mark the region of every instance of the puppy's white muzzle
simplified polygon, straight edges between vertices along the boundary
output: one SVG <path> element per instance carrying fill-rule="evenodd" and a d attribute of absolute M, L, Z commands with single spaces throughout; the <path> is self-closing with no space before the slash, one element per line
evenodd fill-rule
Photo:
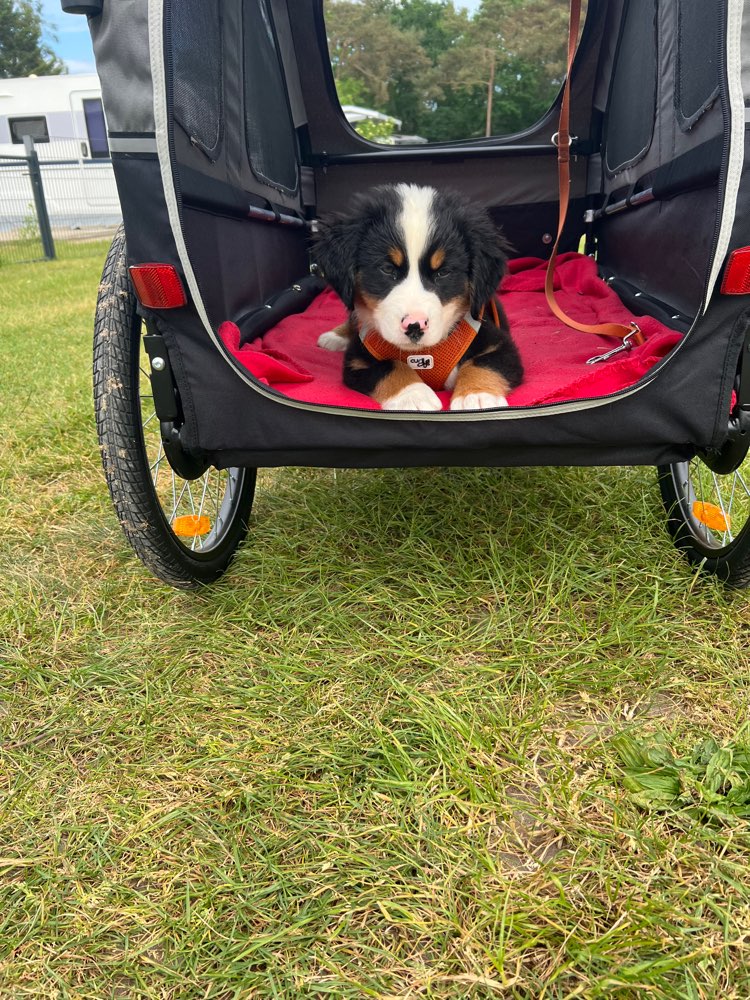
<path fill-rule="evenodd" d="M 447 337 L 463 311 L 461 305 L 453 302 L 443 304 L 435 293 L 424 288 L 420 280 L 410 274 L 376 305 L 372 314 L 372 324 L 387 341 L 405 350 L 413 350 L 419 347 L 432 347 Z"/>

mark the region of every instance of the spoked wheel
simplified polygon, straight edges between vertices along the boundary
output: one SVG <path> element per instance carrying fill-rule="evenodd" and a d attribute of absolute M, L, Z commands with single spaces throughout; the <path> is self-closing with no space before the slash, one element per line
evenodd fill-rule
<path fill-rule="evenodd" d="M 94 397 L 99 439 L 108 487 L 125 535 L 141 560 L 157 576 L 176 587 L 189 588 L 213 581 L 223 573 L 245 535 L 254 494 L 256 473 L 254 469 L 232 468 L 224 471 L 209 467 L 201 476 L 188 482 L 173 471 L 167 459 L 152 398 L 149 361 L 143 345 L 142 326 L 126 266 L 125 236 L 122 227 L 116 234 L 106 260 L 97 303 L 94 342 Z"/>
<path fill-rule="evenodd" d="M 684 551 L 691 562 L 702 565 L 703 569 L 718 576 L 734 587 L 750 587 L 750 459 L 746 456 L 744 462 L 732 473 L 721 475 L 713 472 L 698 456 L 689 462 L 659 467 L 659 484 L 668 515 L 668 527 L 676 545 Z"/>

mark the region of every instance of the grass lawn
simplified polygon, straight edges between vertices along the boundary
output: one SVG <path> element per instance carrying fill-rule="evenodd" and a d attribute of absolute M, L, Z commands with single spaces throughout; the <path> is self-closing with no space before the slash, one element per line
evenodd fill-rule
<path fill-rule="evenodd" d="M 127 548 L 106 493 L 94 430 L 90 382 L 93 308 L 105 247 L 96 243 L 54 263 L 3 266 L 0 276 L 0 874 L 0 996 L 4 998 L 472 998 L 737 998 L 750 997 L 750 828 L 740 820 L 722 827 L 680 814 L 642 812 L 626 790 L 613 738 L 626 733 L 646 741 L 660 733 L 678 756 L 706 737 L 747 742 L 750 598 L 696 575 L 670 545 L 652 469 L 276 471 L 261 474 L 250 537 L 224 580 L 199 594 L 175 591 L 151 578 Z"/>

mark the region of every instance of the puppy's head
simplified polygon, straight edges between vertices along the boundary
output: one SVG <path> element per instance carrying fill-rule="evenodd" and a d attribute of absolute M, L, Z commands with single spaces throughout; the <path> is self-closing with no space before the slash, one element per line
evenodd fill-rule
<path fill-rule="evenodd" d="M 348 308 L 356 313 L 361 328 L 377 330 L 385 339 L 406 350 L 435 345 L 447 337 L 461 316 L 469 310 L 475 315 L 491 297 L 505 271 L 507 245 L 485 211 L 454 192 L 440 192 L 430 187 L 403 184 L 376 188 L 356 200 L 350 213 L 321 219 L 314 252 L 326 278 Z"/>

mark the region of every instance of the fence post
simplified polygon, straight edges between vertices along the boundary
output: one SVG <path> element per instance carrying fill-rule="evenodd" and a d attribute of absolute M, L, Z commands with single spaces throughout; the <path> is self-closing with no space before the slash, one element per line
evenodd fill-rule
<path fill-rule="evenodd" d="M 55 259 L 55 248 L 46 204 L 38 155 L 35 149 L 33 140 L 29 135 L 24 135 L 23 140 L 29 168 L 29 174 L 33 192 L 36 212 L 44 255 L 48 260 Z"/>

